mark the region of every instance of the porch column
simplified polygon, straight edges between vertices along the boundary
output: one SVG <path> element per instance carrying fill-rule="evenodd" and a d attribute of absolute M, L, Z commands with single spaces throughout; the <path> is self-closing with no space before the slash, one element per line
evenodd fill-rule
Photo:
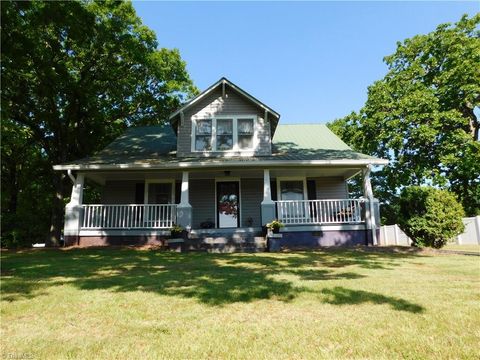
<path fill-rule="evenodd" d="M 275 219 L 275 202 L 271 198 L 270 178 L 270 174 L 269 169 L 264 169 L 264 177 L 263 196 L 263 200 L 261 203 L 261 209 L 262 225 L 265 225 Z"/>
<path fill-rule="evenodd" d="M 177 221 L 176 219 L 177 224 L 185 228 L 190 227 L 191 229 L 192 223 L 192 208 L 189 202 L 189 172 L 185 171 L 182 174 L 181 195 L 180 202 L 177 206 Z"/>
<path fill-rule="evenodd" d="M 364 196 L 367 200 L 365 208 L 365 219 L 367 234 L 370 232 L 373 245 L 378 245 L 376 230 L 376 220 L 375 211 L 377 206 L 378 200 L 374 199 L 373 194 L 370 177 L 371 169 L 371 165 L 369 165 L 363 169 L 363 188 Z"/>
<path fill-rule="evenodd" d="M 66 206 L 65 211 L 64 232 L 64 236 L 65 246 L 68 246 L 77 244 L 79 240 L 79 234 L 83 219 L 83 209 L 82 205 L 83 201 L 84 174 L 77 174 L 74 183 L 72 187 L 72 191 L 70 201 Z"/>

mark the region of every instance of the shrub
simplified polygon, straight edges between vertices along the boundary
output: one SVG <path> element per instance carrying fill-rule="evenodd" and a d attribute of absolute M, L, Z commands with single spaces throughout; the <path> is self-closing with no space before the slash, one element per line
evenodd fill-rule
<path fill-rule="evenodd" d="M 416 246 L 439 248 L 443 247 L 449 240 L 463 232 L 464 226 L 462 219 L 464 212 L 462 207 L 453 194 L 446 190 L 441 190 L 430 187 L 412 186 L 402 190 L 399 200 L 399 224 L 402 229 L 413 241 Z"/>

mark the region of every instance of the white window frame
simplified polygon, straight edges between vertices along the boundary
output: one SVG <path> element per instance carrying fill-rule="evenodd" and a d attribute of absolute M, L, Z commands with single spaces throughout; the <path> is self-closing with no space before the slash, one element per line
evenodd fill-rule
<path fill-rule="evenodd" d="M 147 179 L 146 181 L 145 179 L 144 199 L 144 204 L 149 204 L 148 200 L 149 198 L 149 185 L 151 184 L 160 183 L 164 183 L 171 184 L 172 189 L 171 202 L 172 205 L 175 204 L 175 179 Z"/>
<path fill-rule="evenodd" d="M 192 117 L 191 146 L 191 152 L 196 153 L 211 153 L 215 152 L 220 153 L 253 153 L 258 146 L 258 119 L 257 115 L 252 115 L 246 114 L 244 115 L 230 115 L 212 116 Z M 217 136 L 216 132 L 217 128 L 217 120 L 232 119 L 233 136 L 233 144 L 232 149 L 226 150 L 217 150 Z M 207 120 L 211 119 L 212 123 L 211 146 L 213 150 L 196 150 L 195 146 L 196 142 L 196 127 L 197 121 L 203 120 Z M 238 119 L 253 119 L 253 136 L 252 147 L 247 149 L 240 149 L 238 145 Z"/>

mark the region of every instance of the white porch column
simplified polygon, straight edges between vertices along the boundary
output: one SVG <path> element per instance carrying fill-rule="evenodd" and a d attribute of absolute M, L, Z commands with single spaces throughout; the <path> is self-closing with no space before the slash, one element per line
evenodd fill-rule
<path fill-rule="evenodd" d="M 367 200 L 365 210 L 365 218 L 367 233 L 370 229 L 373 245 L 378 245 L 376 230 L 377 226 L 376 227 L 375 214 L 375 205 L 376 201 L 373 196 L 373 194 L 370 177 L 371 169 L 371 165 L 369 165 L 363 169 L 362 174 L 363 172 L 363 188 L 364 196 Z"/>
<path fill-rule="evenodd" d="M 185 171 L 182 174 L 181 195 L 180 202 L 177 206 L 177 224 L 185 228 L 190 227 L 191 229 L 192 223 L 192 208 L 189 202 L 189 172 Z"/>
<path fill-rule="evenodd" d="M 269 169 L 264 169 L 264 173 L 263 200 L 261 203 L 261 207 L 262 225 L 265 225 L 275 219 L 275 202 L 271 198 L 270 175 Z"/>
<path fill-rule="evenodd" d="M 79 234 L 83 219 L 83 209 L 82 204 L 83 200 L 84 174 L 77 174 L 75 181 L 72 187 L 72 190 L 70 202 L 66 206 L 65 210 L 64 233 L 64 237 L 65 245 L 67 246 L 76 244 L 78 241 Z"/>

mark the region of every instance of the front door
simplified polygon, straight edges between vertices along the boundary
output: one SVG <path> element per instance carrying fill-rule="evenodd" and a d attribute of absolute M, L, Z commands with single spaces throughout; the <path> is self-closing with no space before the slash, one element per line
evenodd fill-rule
<path fill-rule="evenodd" d="M 226 228 L 239 227 L 240 221 L 239 185 L 239 181 L 229 181 L 227 182 L 217 182 L 217 223 L 219 228 Z"/>

